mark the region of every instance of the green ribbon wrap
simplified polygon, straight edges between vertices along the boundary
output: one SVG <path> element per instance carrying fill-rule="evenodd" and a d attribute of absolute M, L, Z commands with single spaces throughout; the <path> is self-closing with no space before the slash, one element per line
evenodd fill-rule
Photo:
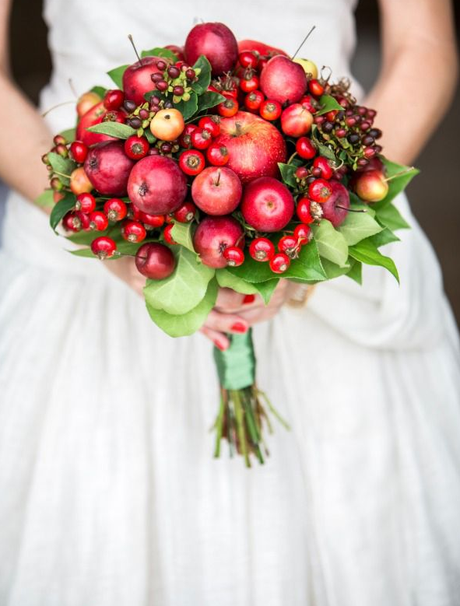
<path fill-rule="evenodd" d="M 256 363 L 251 328 L 243 335 L 238 334 L 228 335 L 231 343 L 227 350 L 223 351 L 214 346 L 214 357 L 221 387 L 228 390 L 240 390 L 254 385 L 255 381 Z"/>

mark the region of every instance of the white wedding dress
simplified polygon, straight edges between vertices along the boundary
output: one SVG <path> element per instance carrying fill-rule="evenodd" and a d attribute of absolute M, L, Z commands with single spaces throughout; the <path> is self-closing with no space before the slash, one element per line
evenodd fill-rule
<path fill-rule="evenodd" d="M 271 456 L 266 464 L 246 471 L 241 460 L 213 459 L 213 435 L 209 431 L 217 409 L 218 388 L 210 343 L 201 335 L 174 340 L 163 334 L 149 319 L 142 300 L 95 261 L 77 258 L 64 251 L 67 242 L 53 235 L 44 215 L 13 192 L 8 198 L 0 276 L 0 606 L 458 606 L 460 602 L 460 399 L 459 350 L 455 325 L 443 292 L 439 266 L 404 197 L 397 201 L 413 230 L 400 232 L 403 242 L 388 246 L 401 274 L 401 286 L 380 268 L 365 268 L 362 289 L 346 277 L 318 286 L 305 310 L 284 309 L 274 320 L 255 328 L 259 382 L 292 426 L 291 433 L 278 426 L 269 441 Z M 261 39 L 292 52 L 313 24 L 317 27 L 302 54 L 332 68 L 336 76 L 348 75 L 354 45 L 353 0 L 217 2 L 206 1 L 133 4 L 122 0 L 47 0 L 46 7 L 54 69 L 50 85 L 42 92 L 43 109 L 70 98 L 69 77 L 79 93 L 96 84 L 111 85 L 104 73 L 114 66 L 135 61 L 126 35 L 132 33 L 139 49 L 183 41 L 195 18 L 226 22 L 239 38 Z M 48 114 L 54 132 L 72 125 L 75 110 L 68 105 Z"/>

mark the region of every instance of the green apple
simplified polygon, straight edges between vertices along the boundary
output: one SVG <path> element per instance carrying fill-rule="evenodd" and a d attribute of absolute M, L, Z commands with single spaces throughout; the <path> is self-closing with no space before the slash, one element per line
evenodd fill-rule
<path fill-rule="evenodd" d="M 311 74 L 312 78 L 316 79 L 318 76 L 318 69 L 315 63 L 310 60 L 301 58 L 295 58 L 294 61 L 302 66 L 306 74 Z"/>

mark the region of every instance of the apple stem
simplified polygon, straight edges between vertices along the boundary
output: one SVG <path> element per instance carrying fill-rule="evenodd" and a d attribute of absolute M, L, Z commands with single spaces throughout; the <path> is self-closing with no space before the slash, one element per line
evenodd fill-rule
<path fill-rule="evenodd" d="M 294 59 L 305 43 L 309 37 L 316 27 L 314 24 L 312 27 L 305 37 L 300 45 L 295 52 L 291 57 L 291 60 L 295 60 Z"/>
<path fill-rule="evenodd" d="M 142 65 L 142 60 L 138 53 L 136 46 L 135 46 L 133 38 L 131 34 L 129 34 L 128 37 L 133 47 L 135 53 L 140 64 Z"/>
<path fill-rule="evenodd" d="M 395 178 L 402 176 L 414 170 L 414 167 L 409 167 L 389 177 L 384 179 L 385 182 L 388 182 Z"/>
<path fill-rule="evenodd" d="M 344 207 L 340 205 L 336 205 L 336 208 L 339 208 L 344 210 L 348 212 L 364 213 L 368 212 L 367 209 L 355 209 Z"/>
<path fill-rule="evenodd" d="M 79 96 L 74 86 L 71 78 L 69 78 L 68 82 L 71 90 L 75 97 L 78 99 Z"/>
<path fill-rule="evenodd" d="M 42 116 L 40 117 L 44 117 L 53 110 L 59 107 L 70 104 L 75 104 L 75 101 L 73 100 L 71 101 L 63 102 L 53 106 L 40 115 Z"/>
<path fill-rule="evenodd" d="M 218 174 L 217 179 L 215 183 L 216 186 L 219 186 L 220 182 L 221 175 L 221 171 L 219 168 L 217 172 Z"/>

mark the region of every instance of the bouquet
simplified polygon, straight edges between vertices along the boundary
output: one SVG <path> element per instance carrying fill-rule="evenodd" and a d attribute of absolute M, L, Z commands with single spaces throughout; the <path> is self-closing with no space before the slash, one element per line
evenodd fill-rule
<path fill-rule="evenodd" d="M 98 85 L 78 98 L 76 127 L 55 136 L 53 148 L 42 157 L 49 171 L 50 187 L 39 197 L 38 204 L 53 204 L 50 220 L 52 229 L 81 246 L 70 253 L 109 261 L 125 255 L 133 256 L 138 270 L 146 279 L 145 302 L 152 321 L 173 338 L 197 332 L 215 304 L 219 287 L 226 287 L 245 295 L 260 295 L 267 305 L 281 277 L 308 287 L 343 275 L 361 284 L 362 263 L 384 267 L 398 279 L 395 263 L 378 249 L 398 239 L 394 231 L 408 226 L 392 202 L 418 171 L 392 163 L 382 156 L 381 131 L 374 126 L 376 111 L 357 104 L 346 79 L 333 80 L 329 69 L 323 68 L 321 75 L 313 61 L 290 58 L 285 52 L 262 43 L 248 40 L 238 43 L 233 33 L 221 23 L 205 23 L 194 26 L 182 47 L 172 45 L 141 52 L 134 64 L 121 66 L 107 72 L 117 87 L 107 90 Z M 263 429 L 271 429 L 270 414 L 282 420 L 258 384 L 251 331 L 230 337 L 232 343 L 227 351 L 213 350 L 221 388 L 217 418 L 215 455 L 219 457 L 222 439 L 227 440 L 231 453 L 241 454 L 249 467 L 254 456 L 262 463 L 268 451 Z"/>

